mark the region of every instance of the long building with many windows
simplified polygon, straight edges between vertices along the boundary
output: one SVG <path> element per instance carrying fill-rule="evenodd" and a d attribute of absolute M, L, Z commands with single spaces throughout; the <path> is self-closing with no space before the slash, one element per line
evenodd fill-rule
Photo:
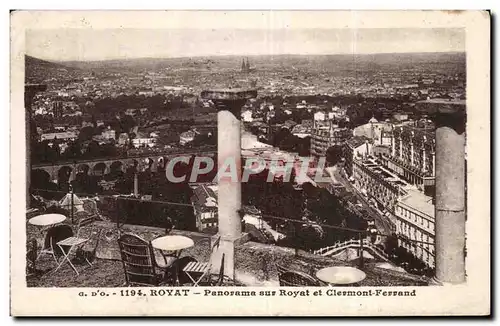
<path fill-rule="evenodd" d="M 353 171 L 354 185 L 363 195 L 367 196 L 370 200 L 374 201 L 374 205 L 381 211 L 385 211 L 389 214 L 393 212 L 394 207 L 397 202 L 398 198 L 406 193 L 404 188 L 409 185 L 397 176 L 397 175 L 380 165 L 378 159 L 370 156 L 368 158 L 361 160 L 353 160 Z"/>
<path fill-rule="evenodd" d="M 396 225 L 396 232 L 398 236 L 398 245 L 406 249 L 432 269 L 435 267 L 435 223 L 434 206 L 432 202 L 432 197 L 427 196 L 421 192 L 416 190 L 409 190 L 407 194 L 399 199 L 395 207 Z"/>
<path fill-rule="evenodd" d="M 409 183 L 424 187 L 425 186 L 433 186 L 435 177 L 435 136 L 432 129 L 407 125 L 394 127 L 391 145 L 391 156 L 384 156 L 382 164 L 396 173 Z"/>

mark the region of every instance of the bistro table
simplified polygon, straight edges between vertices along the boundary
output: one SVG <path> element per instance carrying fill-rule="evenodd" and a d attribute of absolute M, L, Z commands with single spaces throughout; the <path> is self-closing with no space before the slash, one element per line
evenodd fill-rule
<path fill-rule="evenodd" d="M 39 232 L 43 235 L 53 226 L 62 222 L 66 219 L 66 216 L 59 214 L 42 214 L 44 215 L 39 215 L 32 218 L 28 220 L 29 224 L 39 227 Z M 44 248 L 44 244 L 45 236 L 43 236 L 42 241 L 41 250 L 36 259 L 37 261 L 42 254 L 51 254 L 54 258 L 57 264 L 57 260 L 53 251 L 52 248 Z"/>
<path fill-rule="evenodd" d="M 176 260 L 180 257 L 182 250 L 194 246 L 194 241 L 188 237 L 183 236 L 179 235 L 167 235 L 155 239 L 150 242 L 153 248 L 160 250 L 164 259 L 166 267 L 168 267 L 174 264 Z M 175 264 L 175 279 L 177 286 L 179 283 L 179 277 L 177 267 Z M 169 263 L 169 257 L 171 262 Z"/>
<path fill-rule="evenodd" d="M 366 278 L 366 274 L 362 271 L 354 267 L 340 266 L 335 267 L 329 267 L 321 269 L 316 273 L 316 277 L 320 280 L 331 285 L 351 285 L 359 282 Z"/>

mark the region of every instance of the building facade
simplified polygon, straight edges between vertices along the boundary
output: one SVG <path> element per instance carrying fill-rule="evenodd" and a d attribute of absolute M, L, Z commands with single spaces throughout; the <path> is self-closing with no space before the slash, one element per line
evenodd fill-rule
<path fill-rule="evenodd" d="M 76 132 L 72 132 L 68 131 L 67 132 L 47 133 L 42 134 L 40 138 L 41 141 L 50 140 L 57 140 L 72 141 L 78 138 L 78 136 Z"/>
<path fill-rule="evenodd" d="M 196 224 L 197 230 L 201 232 L 210 230 L 217 231 L 218 225 L 218 214 L 217 195 L 214 190 L 205 184 L 201 184 L 193 190 L 193 196 L 190 198 L 194 208 L 194 213 L 196 217 Z"/>
<path fill-rule="evenodd" d="M 314 156 L 325 156 L 328 148 L 335 145 L 343 145 L 344 142 L 352 136 L 351 130 L 347 128 L 341 128 L 335 124 L 331 121 L 327 121 L 323 123 L 315 120 L 311 136 L 311 154 Z"/>
<path fill-rule="evenodd" d="M 371 154 L 371 150 L 372 146 L 371 142 L 365 137 L 361 136 L 361 137 L 356 136 L 346 141 L 343 147 L 344 166 L 346 173 L 351 177 L 353 173 L 353 162 L 356 160 L 360 160 L 366 157 Z"/>
<path fill-rule="evenodd" d="M 399 197 L 406 194 L 405 188 L 407 184 L 390 171 L 381 166 L 377 160 L 371 156 L 366 159 L 353 161 L 353 176 L 355 188 L 371 202 L 377 208 L 384 213 L 392 214 L 395 206 Z"/>
<path fill-rule="evenodd" d="M 435 170 L 435 135 L 431 130 L 407 125 L 394 127 L 391 145 L 391 156 L 384 156 L 383 165 L 394 171 L 409 183 L 421 186 L 434 186 Z"/>
<path fill-rule="evenodd" d="M 145 146 L 150 147 L 154 147 L 156 143 L 156 138 L 142 137 L 138 138 L 136 138 L 132 139 L 132 143 L 135 148 L 137 148 Z"/>
<path fill-rule="evenodd" d="M 407 195 L 399 199 L 395 208 L 396 224 L 396 233 L 398 237 L 398 245 L 404 248 L 431 268 L 435 268 L 435 226 L 434 207 L 431 197 L 425 195 L 419 191 L 409 191 Z"/>

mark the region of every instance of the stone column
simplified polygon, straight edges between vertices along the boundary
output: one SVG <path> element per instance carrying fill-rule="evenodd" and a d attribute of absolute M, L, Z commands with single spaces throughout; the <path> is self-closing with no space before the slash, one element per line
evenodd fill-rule
<path fill-rule="evenodd" d="M 434 152 L 431 153 L 432 159 L 432 176 L 434 176 L 435 178 L 436 172 L 436 153 Z"/>
<path fill-rule="evenodd" d="M 421 169 L 422 171 L 426 171 L 427 164 L 427 160 L 425 146 L 423 143 L 422 148 L 422 164 Z M 424 141 L 425 143 L 425 138 Z"/>
<path fill-rule="evenodd" d="M 218 177 L 218 233 L 221 239 L 219 248 L 216 253 L 219 258 L 214 261 L 219 261 L 224 253 L 224 274 L 234 279 L 235 275 L 234 260 L 234 249 L 235 243 L 241 236 L 241 217 L 239 213 L 241 209 L 241 146 L 240 115 L 241 109 L 248 99 L 256 96 L 258 92 L 233 89 L 225 90 L 210 90 L 201 92 L 202 98 L 209 99 L 215 104 L 218 112 L 218 172 L 222 166 L 228 167 L 224 170 L 227 171 L 236 167 L 236 171 L 237 178 L 223 177 Z"/>
<path fill-rule="evenodd" d="M 26 184 L 26 208 L 29 209 L 31 201 L 31 185 L 30 181 L 31 177 L 31 147 L 30 149 L 31 141 L 31 116 L 32 104 L 33 98 L 37 92 L 45 91 L 47 87 L 46 85 L 36 84 L 26 84 L 24 93 L 25 119 L 25 132 L 26 136 L 25 140 L 26 144 Z"/>
<path fill-rule="evenodd" d="M 134 196 L 136 196 L 137 197 L 139 193 L 138 177 L 138 173 L 136 170 L 134 173 Z"/>
<path fill-rule="evenodd" d="M 415 165 L 414 160 L 414 149 L 413 138 L 412 138 L 410 146 L 410 163 L 412 167 Z"/>
<path fill-rule="evenodd" d="M 435 207 L 436 227 L 436 280 L 443 284 L 449 283 L 454 284 L 465 282 L 465 178 L 465 111 L 463 106 L 440 106 L 436 115 L 436 203 Z"/>
<path fill-rule="evenodd" d="M 391 143 L 392 157 L 395 157 L 395 140 L 394 133 L 391 138 Z"/>
<path fill-rule="evenodd" d="M 400 159 L 403 160 L 403 143 L 401 133 L 399 136 L 399 150 L 400 148 L 399 155 Z M 402 131 L 401 132 L 402 134 Z"/>

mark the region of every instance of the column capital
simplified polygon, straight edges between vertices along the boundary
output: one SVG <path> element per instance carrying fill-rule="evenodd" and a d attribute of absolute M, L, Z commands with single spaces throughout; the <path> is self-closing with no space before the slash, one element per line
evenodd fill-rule
<path fill-rule="evenodd" d="M 459 134 L 465 133 L 466 107 L 466 103 L 464 100 L 432 99 L 430 100 L 418 102 L 424 113 L 428 113 L 435 123 L 437 128 L 444 127 L 449 127 Z"/>
<path fill-rule="evenodd" d="M 218 111 L 222 111 L 226 110 L 232 112 L 239 119 L 239 112 L 238 112 L 245 103 L 249 99 L 257 97 L 257 90 L 237 89 L 230 89 L 219 89 L 205 90 L 201 92 L 201 98 L 211 100 L 215 105 Z"/>

